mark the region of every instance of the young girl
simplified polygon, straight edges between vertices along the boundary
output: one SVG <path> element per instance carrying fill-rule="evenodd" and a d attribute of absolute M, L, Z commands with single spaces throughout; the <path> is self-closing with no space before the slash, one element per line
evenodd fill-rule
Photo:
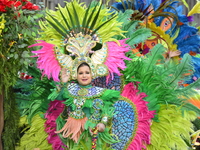
<path fill-rule="evenodd" d="M 113 138 L 110 134 L 111 126 L 111 119 L 114 114 L 114 109 L 113 105 L 119 98 L 120 94 L 118 91 L 110 90 L 98 87 L 93 86 L 91 85 L 92 79 L 92 75 L 90 66 L 86 62 L 82 62 L 77 68 L 77 83 L 72 83 L 68 82 L 70 76 L 66 69 L 63 69 L 61 77 L 62 82 L 64 83 L 64 87 L 62 89 L 60 97 L 65 100 L 64 104 L 66 105 L 65 109 L 59 116 L 56 120 L 57 124 L 57 131 L 54 133 L 58 133 L 63 143 L 67 144 L 68 148 L 72 149 L 79 148 L 84 148 L 83 143 L 86 144 L 88 149 L 92 149 L 92 144 L 94 144 L 94 138 L 96 139 L 97 147 L 99 149 L 106 147 L 106 143 L 110 144 L 119 142 Z M 95 138 L 95 134 L 100 136 L 96 137 Z M 107 146 L 108 149 L 111 146 Z"/>

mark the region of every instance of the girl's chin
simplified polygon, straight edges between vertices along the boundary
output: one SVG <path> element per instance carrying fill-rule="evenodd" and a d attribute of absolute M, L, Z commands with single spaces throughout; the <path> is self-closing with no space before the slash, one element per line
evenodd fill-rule
<path fill-rule="evenodd" d="M 78 84 L 81 84 L 79 85 L 86 86 L 90 84 L 90 83 L 85 82 L 87 83 L 83 82 L 82 82 Z"/>
<path fill-rule="evenodd" d="M 88 84 L 81 84 L 79 85 L 86 86 L 90 84 Z"/>

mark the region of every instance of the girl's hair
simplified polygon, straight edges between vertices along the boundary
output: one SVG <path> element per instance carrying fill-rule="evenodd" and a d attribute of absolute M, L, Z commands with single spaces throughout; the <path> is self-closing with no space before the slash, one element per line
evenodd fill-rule
<path fill-rule="evenodd" d="M 91 69 L 88 63 L 84 62 L 80 64 L 77 68 L 77 73 L 79 69 L 79 68 L 84 66 L 88 66 L 90 70 L 91 70 Z"/>

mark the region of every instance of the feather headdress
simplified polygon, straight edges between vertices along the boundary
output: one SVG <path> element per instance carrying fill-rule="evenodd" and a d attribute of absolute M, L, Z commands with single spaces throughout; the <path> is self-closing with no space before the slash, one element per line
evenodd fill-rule
<path fill-rule="evenodd" d="M 41 33 L 41 39 L 40 43 L 31 46 L 42 46 L 43 48 L 37 51 L 32 52 L 37 54 L 34 56 L 39 58 L 37 62 L 39 68 L 49 77 L 47 78 L 53 77 L 54 81 L 59 81 L 58 77 L 59 73 L 62 68 L 66 68 L 70 71 L 71 75 L 71 79 L 76 79 L 77 68 L 82 62 L 86 62 L 90 65 L 92 72 L 93 78 L 101 76 L 105 76 L 109 73 L 115 73 L 119 74 L 118 68 L 125 68 L 120 64 L 124 63 L 122 62 L 125 58 L 120 56 L 116 50 L 116 52 L 112 50 L 112 55 L 109 54 L 110 48 L 106 42 L 111 41 L 118 43 L 114 47 L 112 46 L 113 49 L 118 49 L 123 51 L 121 52 L 126 52 L 127 50 L 125 42 L 119 42 L 112 36 L 119 35 L 123 36 L 123 31 L 120 29 L 121 23 L 116 20 L 116 15 L 111 17 L 111 13 L 109 13 L 109 9 L 102 7 L 102 3 L 90 4 L 88 8 L 83 4 L 79 4 L 79 0 L 74 0 L 73 2 L 67 3 L 64 8 L 59 5 L 57 11 L 49 11 L 45 21 L 40 21 Z M 119 58 L 119 62 L 113 65 L 115 66 L 108 65 L 109 61 L 107 62 L 105 61 L 112 59 L 113 56 Z"/>

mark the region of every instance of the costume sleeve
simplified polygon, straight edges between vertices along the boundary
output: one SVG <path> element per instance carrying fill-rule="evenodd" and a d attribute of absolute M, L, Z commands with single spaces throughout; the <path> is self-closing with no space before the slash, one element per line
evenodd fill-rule
<path fill-rule="evenodd" d="M 55 100 L 64 100 L 63 96 L 64 88 L 63 87 L 60 89 L 59 90 L 56 86 L 54 89 L 50 89 L 51 91 L 51 93 L 48 97 L 48 99 Z"/>
<path fill-rule="evenodd" d="M 111 90 L 109 90 L 109 89 L 105 91 L 101 98 L 104 102 L 105 103 L 107 103 L 112 104 L 118 100 L 120 96 L 120 92 L 119 91 Z"/>
<path fill-rule="evenodd" d="M 102 110 L 101 117 L 101 122 L 105 124 L 106 125 L 109 119 L 113 117 L 115 108 L 114 109 L 113 105 L 118 99 L 119 101 L 120 93 L 119 91 L 111 90 L 106 90 L 104 94 L 101 96 L 103 97 L 101 97 L 104 103 L 103 107 L 100 109 Z"/>
<path fill-rule="evenodd" d="M 53 92 L 49 95 L 48 99 L 55 100 L 65 100 L 69 98 L 68 94 L 67 85 L 66 87 L 67 83 L 61 84 L 63 83 L 58 82 L 54 85 L 57 86 L 53 89 L 49 89 Z"/>

